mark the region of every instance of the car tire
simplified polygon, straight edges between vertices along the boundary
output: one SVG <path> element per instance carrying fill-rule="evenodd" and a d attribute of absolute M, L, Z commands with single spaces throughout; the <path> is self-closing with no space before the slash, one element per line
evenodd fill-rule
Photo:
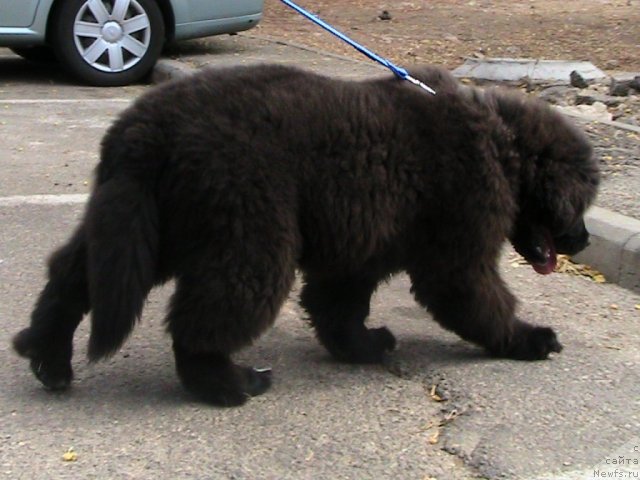
<path fill-rule="evenodd" d="M 61 63 L 82 81 L 95 86 L 121 86 L 136 82 L 143 78 L 155 64 L 161 52 L 165 37 L 165 27 L 161 11 L 154 0 L 69 0 L 60 3 L 60 8 L 54 13 L 53 30 L 51 39 L 54 50 Z"/>
<path fill-rule="evenodd" d="M 43 45 L 41 46 L 19 47 L 11 47 L 10 49 L 12 52 L 29 61 L 37 63 L 55 63 L 57 60 L 52 48 Z"/>

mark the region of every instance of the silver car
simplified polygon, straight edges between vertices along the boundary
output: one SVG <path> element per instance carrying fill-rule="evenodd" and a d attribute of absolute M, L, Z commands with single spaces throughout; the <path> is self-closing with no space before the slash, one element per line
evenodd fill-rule
<path fill-rule="evenodd" d="M 247 30 L 257 24 L 262 16 L 263 0 L 0 0 L 0 46 L 6 46 L 27 59 L 36 60 L 55 57 L 70 71 L 86 83 L 103 86 L 125 85 L 137 81 L 149 72 L 157 60 L 165 42 Z"/>

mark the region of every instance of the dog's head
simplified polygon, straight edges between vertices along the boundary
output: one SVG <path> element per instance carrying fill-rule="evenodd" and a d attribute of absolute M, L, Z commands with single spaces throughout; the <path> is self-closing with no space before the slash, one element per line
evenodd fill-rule
<path fill-rule="evenodd" d="M 598 165 L 586 136 L 565 117 L 541 101 L 528 99 L 510 94 L 497 94 L 497 110 L 513 134 L 514 147 L 520 163 L 519 168 L 518 214 L 510 238 L 515 249 L 540 273 L 551 273 L 556 265 L 556 254 L 576 254 L 588 245 L 589 236 L 584 223 L 584 213 L 596 196 L 599 179 Z"/>

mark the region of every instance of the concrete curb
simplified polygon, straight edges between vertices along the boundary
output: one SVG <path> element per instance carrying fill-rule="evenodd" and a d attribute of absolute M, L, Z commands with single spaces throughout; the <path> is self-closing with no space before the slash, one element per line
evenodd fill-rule
<path fill-rule="evenodd" d="M 607 282 L 616 283 L 631 290 L 640 292 L 640 220 L 625 216 L 600 207 L 592 207 L 587 213 L 585 220 L 588 229 L 591 234 L 591 245 L 575 257 L 576 261 L 590 265 L 605 275 Z M 157 83 L 184 77 L 196 71 L 197 68 L 176 60 L 168 59 L 162 59 L 157 62 L 152 74 L 152 82 Z M 261 39 L 280 44 L 287 43 L 261 37 Z M 305 50 L 324 55 L 326 53 L 306 48 Z M 607 124 L 616 127 L 619 122 L 607 122 Z M 341 60 L 358 61 L 340 56 Z M 302 48 L 297 45 L 290 45 L 295 48 Z"/>
<path fill-rule="evenodd" d="M 633 125 L 611 120 L 599 119 L 588 115 L 584 115 L 568 111 L 558 110 L 565 115 L 574 118 L 588 122 L 595 122 L 609 126 L 624 130 L 630 131 L 636 133 L 640 133 L 640 127 Z"/>
<path fill-rule="evenodd" d="M 195 72 L 196 69 L 180 61 L 169 59 L 160 59 L 153 68 L 151 76 L 151 82 L 156 84 L 171 80 L 185 77 Z"/>
<path fill-rule="evenodd" d="M 591 207 L 584 220 L 591 235 L 591 243 L 589 247 L 575 257 L 575 260 L 592 266 L 604 274 L 608 282 L 615 283 L 631 290 L 640 292 L 640 220 L 626 216 L 598 207 Z"/>

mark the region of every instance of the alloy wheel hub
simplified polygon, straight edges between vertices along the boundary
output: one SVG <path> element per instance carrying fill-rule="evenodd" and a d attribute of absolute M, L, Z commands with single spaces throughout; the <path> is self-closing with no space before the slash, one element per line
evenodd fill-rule
<path fill-rule="evenodd" d="M 117 22 L 113 21 L 109 21 L 103 26 L 102 31 L 102 35 L 104 40 L 110 43 L 114 43 L 119 41 L 123 36 L 123 30 L 121 26 Z"/>

